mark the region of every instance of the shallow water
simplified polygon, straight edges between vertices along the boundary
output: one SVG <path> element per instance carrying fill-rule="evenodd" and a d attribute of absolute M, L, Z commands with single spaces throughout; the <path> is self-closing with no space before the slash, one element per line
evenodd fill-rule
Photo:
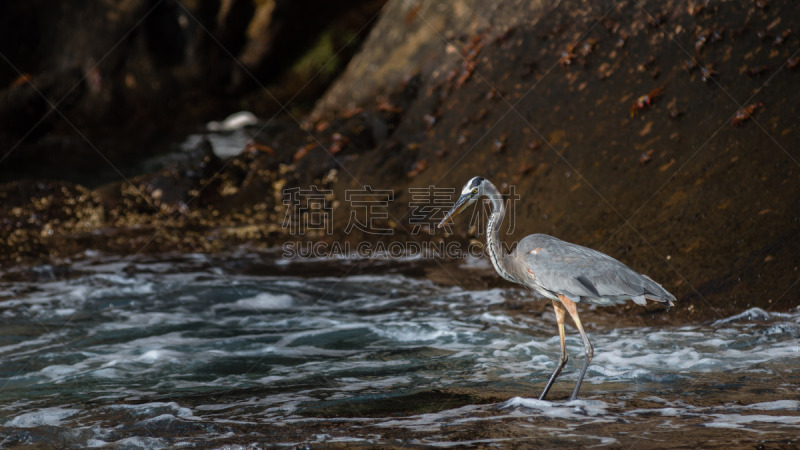
<path fill-rule="evenodd" d="M 555 365 L 560 346 L 551 309 L 508 308 L 528 297 L 519 288 L 472 290 L 434 284 L 414 269 L 431 261 L 347 261 L 285 262 L 260 253 L 214 258 L 198 255 L 130 261 L 93 255 L 66 268 L 45 266 L 7 276 L 0 290 L 0 447 L 27 445 L 150 447 L 186 445 L 213 446 L 297 446 L 505 445 L 648 447 L 796 446 L 800 441 L 800 374 L 800 314 L 771 314 L 757 309 L 710 324 L 663 328 L 626 328 L 593 321 L 591 308 L 580 307 L 596 351 L 578 401 L 568 401 L 584 352 L 577 332 L 568 326 L 569 363 L 546 402 L 535 400 Z M 491 270 L 485 262 L 467 261 L 463 270 Z"/>

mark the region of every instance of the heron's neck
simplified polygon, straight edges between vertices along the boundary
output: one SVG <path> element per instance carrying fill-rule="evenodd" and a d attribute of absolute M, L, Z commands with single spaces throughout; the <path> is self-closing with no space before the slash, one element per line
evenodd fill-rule
<path fill-rule="evenodd" d="M 504 251 L 499 236 L 499 229 L 505 214 L 504 202 L 500 193 L 493 184 L 487 182 L 487 188 L 485 194 L 489 197 L 492 207 L 492 212 L 489 219 L 486 232 L 488 251 L 490 259 L 497 272 L 504 278 L 510 281 L 516 282 L 509 268 L 510 266 L 507 260 L 508 256 Z"/>

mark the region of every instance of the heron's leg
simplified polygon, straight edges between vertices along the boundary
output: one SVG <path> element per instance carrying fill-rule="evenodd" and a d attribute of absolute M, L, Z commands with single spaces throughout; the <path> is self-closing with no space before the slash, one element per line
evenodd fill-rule
<path fill-rule="evenodd" d="M 570 400 L 574 400 L 576 399 L 589 364 L 593 356 L 593 348 L 584 330 L 579 317 L 575 303 L 563 295 L 559 295 L 559 299 L 573 320 L 577 328 L 580 333 L 584 343 L 586 357 L 582 367 L 574 390 L 571 396 Z"/>
<path fill-rule="evenodd" d="M 568 360 L 565 343 L 565 319 L 566 311 L 563 305 L 559 302 L 553 300 L 553 305 L 555 312 L 559 330 L 561 349 L 560 359 L 556 368 L 552 375 L 550 377 L 542 393 L 539 398 L 539 400 L 544 400 L 547 394 Z"/>

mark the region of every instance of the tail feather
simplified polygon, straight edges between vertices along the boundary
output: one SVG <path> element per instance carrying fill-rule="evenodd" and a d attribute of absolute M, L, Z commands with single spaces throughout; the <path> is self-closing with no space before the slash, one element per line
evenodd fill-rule
<path fill-rule="evenodd" d="M 647 275 L 641 274 L 648 282 L 645 287 L 645 292 L 642 296 L 649 300 L 664 304 L 671 308 L 676 300 L 675 296 L 662 287 L 661 285 L 650 278 Z"/>

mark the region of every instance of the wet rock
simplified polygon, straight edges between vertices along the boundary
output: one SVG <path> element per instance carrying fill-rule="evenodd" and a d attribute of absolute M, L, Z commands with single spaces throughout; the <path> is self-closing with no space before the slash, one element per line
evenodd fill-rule
<path fill-rule="evenodd" d="M 66 183 L 49 181 L 23 181 L 0 185 L 0 249 L 0 264 L 6 265 L 31 259 L 46 259 L 55 249 L 50 245 L 61 236 L 93 230 L 101 226 L 105 218 L 105 211 L 98 198 L 86 188 Z"/>
<path fill-rule="evenodd" d="M 200 207 L 210 204 L 218 195 L 218 189 L 220 181 L 217 176 L 223 164 L 213 151 L 210 143 L 206 140 L 201 140 L 198 145 L 185 153 L 183 160 L 175 162 L 148 180 L 142 183 L 143 190 L 152 198 L 155 206 L 160 207 L 165 206 L 170 209 L 187 209 L 190 202 L 196 201 Z"/>

